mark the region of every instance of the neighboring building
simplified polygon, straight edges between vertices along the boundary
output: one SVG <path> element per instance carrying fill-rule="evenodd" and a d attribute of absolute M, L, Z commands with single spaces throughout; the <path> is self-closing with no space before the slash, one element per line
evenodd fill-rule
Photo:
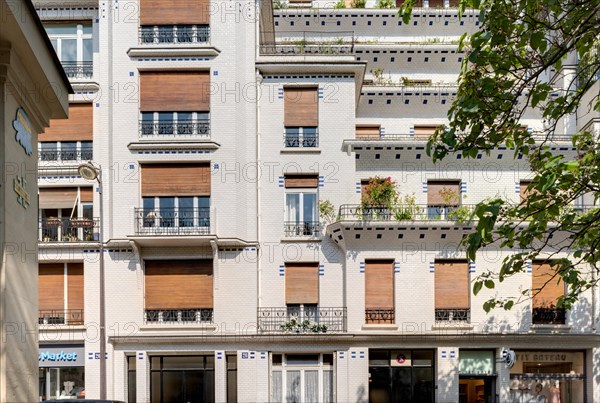
<path fill-rule="evenodd" d="M 36 254 L 37 234 L 37 135 L 48 127 L 50 119 L 64 119 L 67 115 L 67 100 L 71 87 L 52 49 L 34 8 L 29 0 L 19 1 L 0 0 L 0 130 L 2 134 L 0 141 L 0 312 L 0 402 L 35 401 L 37 397 L 37 258 Z"/>
<path fill-rule="evenodd" d="M 489 294 L 472 296 L 470 281 L 486 267 L 499 267 L 508 250 L 490 250 L 476 265 L 455 249 L 464 234 L 474 229 L 460 220 L 479 201 L 496 194 L 518 203 L 531 177 L 526 160 L 513 159 L 513 151 L 501 148 L 467 161 L 455 156 L 434 165 L 425 153 L 426 136 L 443 123 L 453 98 L 462 56 L 456 43 L 462 33 L 478 29 L 478 12 L 469 10 L 459 19 L 455 5 L 430 2 L 416 9 L 409 25 L 398 20 L 396 9 L 333 9 L 330 2 L 290 2 L 289 7 L 273 11 L 271 3 L 236 2 L 168 2 L 142 0 L 123 4 L 88 1 L 70 3 L 40 2 L 38 11 L 74 85 L 69 121 L 53 123 L 40 140 L 40 352 L 71 354 L 71 359 L 41 360 L 40 398 L 64 395 L 100 396 L 99 283 L 100 219 L 103 225 L 107 346 L 107 397 L 131 401 L 421 401 L 528 401 L 540 382 L 543 395 L 558 394 L 563 401 L 600 400 L 597 312 L 598 289 L 587 292 L 568 313 L 550 306 L 565 287 L 552 287 L 530 303 L 486 315 L 481 306 Z M 377 176 L 395 181 L 407 206 L 403 209 L 360 205 L 370 179 Z M 549 268 L 533 261 L 529 270 L 496 288 L 502 294 L 537 285 Z M 577 115 L 555 139 L 555 151 L 573 153 L 567 136 L 599 118 Z M 102 166 L 103 217 L 98 184 L 81 179 L 76 167 L 90 159 Z M 521 121 L 530 131 L 541 129 L 541 119 L 532 111 Z M 516 350 L 517 363 L 509 370 L 502 361 L 502 348 Z M 328 220 L 319 215 L 326 200 L 335 206 Z"/>

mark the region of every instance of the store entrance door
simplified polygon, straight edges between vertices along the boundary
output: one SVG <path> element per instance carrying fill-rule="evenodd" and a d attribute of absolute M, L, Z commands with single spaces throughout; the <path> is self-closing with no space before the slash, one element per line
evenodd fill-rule
<path fill-rule="evenodd" d="M 496 394 L 495 390 L 496 378 L 492 376 L 459 376 L 459 403 L 496 403 Z"/>

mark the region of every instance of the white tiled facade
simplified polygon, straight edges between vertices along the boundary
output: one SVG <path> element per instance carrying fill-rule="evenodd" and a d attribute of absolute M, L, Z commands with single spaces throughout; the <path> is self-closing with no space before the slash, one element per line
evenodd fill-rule
<path fill-rule="evenodd" d="M 330 223 L 321 218 L 317 230 L 291 237 L 286 226 L 286 179 L 296 174 L 317 175 L 317 200 L 329 200 L 336 208 L 361 203 L 361 182 L 375 176 L 392 177 L 401 196 L 412 195 L 427 214 L 428 180 L 459 180 L 461 204 L 472 205 L 495 195 L 517 203 L 520 199 L 520 182 L 531 178 L 526 159 L 514 159 L 512 149 L 498 149 L 468 161 L 453 154 L 435 165 L 425 153 L 426 140 L 414 137 L 414 126 L 447 124 L 446 113 L 453 100 L 462 56 L 456 43 L 461 34 L 477 30 L 477 11 L 469 11 L 459 19 L 456 7 L 415 9 L 410 24 L 400 24 L 395 9 L 334 9 L 331 2 L 312 2 L 313 8 L 293 6 L 278 10 L 251 2 L 210 1 L 210 40 L 199 44 L 143 44 L 138 38 L 143 0 L 120 2 L 38 3 L 38 11 L 44 22 L 90 21 L 93 34 L 93 72 L 85 77 L 74 77 L 72 102 L 93 103 L 93 160 L 102 167 L 107 357 L 107 398 L 138 402 L 162 401 L 152 391 L 161 378 L 150 370 L 161 357 L 204 356 L 209 363 L 210 391 L 202 391 L 203 400 L 252 402 L 313 400 L 346 402 L 389 401 L 375 391 L 376 371 L 396 371 L 395 355 L 412 350 L 414 364 L 403 369 L 424 374 L 424 393 L 416 381 L 398 392 L 401 379 L 390 382 L 390 401 L 456 402 L 465 397 L 465 381 L 485 382 L 486 402 L 511 402 L 533 389 L 518 386 L 543 381 L 549 395 L 548 377 L 507 369 L 502 357 L 504 347 L 540 366 L 572 365 L 560 381 L 563 401 L 600 401 L 600 357 L 598 288 L 588 291 L 566 315 L 565 325 L 533 325 L 531 301 L 486 314 L 481 305 L 492 295 L 512 295 L 531 285 L 531 270 L 470 298 L 469 321 L 435 321 L 435 259 L 465 259 L 457 244 L 474 225 L 444 220 L 361 220 L 342 214 Z M 204 234 L 149 234 L 141 232 L 135 208 L 142 208 L 142 167 L 145 163 L 210 163 L 210 224 Z M 210 71 L 210 137 L 167 136 L 145 139 L 140 128 L 140 73 L 162 71 Z M 100 397 L 99 322 L 99 247 L 96 227 L 94 239 L 72 242 L 39 242 L 39 263 L 84 262 L 84 324 L 40 324 L 40 345 L 84 348 L 85 397 Z M 210 320 L 150 321 L 145 315 L 145 261 L 212 259 L 213 306 Z M 339 314 L 341 327 L 321 333 L 281 331 L 280 325 L 295 317 L 287 314 L 268 331 L 261 322 L 269 312 L 286 312 L 286 263 L 311 262 L 318 267 L 318 312 Z M 306 87 L 318 88 L 318 147 L 289 147 L 284 138 L 285 88 Z M 366 323 L 365 262 L 374 259 L 393 260 L 394 315 L 389 323 Z M 39 188 L 89 186 L 77 173 L 78 161 L 62 162 L 40 162 Z M 470 281 L 485 270 L 499 268 L 510 250 L 489 249 L 468 265 Z M 490 372 L 460 372 L 461 351 L 490 353 Z M 346 36 L 353 42 L 347 53 L 308 51 L 311 38 L 347 45 Z M 581 112 L 564 126 L 580 129 L 599 125 L 599 116 Z M 365 140 L 354 137 L 357 125 L 380 125 L 382 138 Z M 183 386 L 163 401 L 187 401 L 192 386 Z M 521 122 L 534 131 L 542 128 L 540 118 L 532 111 Z M 258 38 L 275 29 L 276 42 L 267 53 Z M 556 152 L 574 153 L 569 141 L 552 144 Z M 259 25 L 261 12 L 273 14 L 274 26 Z M 299 390 L 290 391 L 294 371 L 301 371 Z M 94 184 L 94 218 L 99 216 L 98 184 Z M 387 364 L 374 364 L 376 353 L 391 354 Z M 236 395 L 228 395 L 229 382 L 237 382 Z M 292 364 L 292 359 L 303 358 L 317 364 Z M 419 354 L 427 355 L 426 363 L 417 363 Z M 383 68 L 381 79 L 372 72 Z"/>

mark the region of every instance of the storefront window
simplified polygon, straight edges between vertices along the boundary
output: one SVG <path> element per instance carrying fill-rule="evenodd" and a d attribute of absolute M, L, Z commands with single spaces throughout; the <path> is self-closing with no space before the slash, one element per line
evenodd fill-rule
<path fill-rule="evenodd" d="M 85 383 L 84 346 L 62 345 L 55 345 L 53 346 L 40 346 L 39 351 L 39 395 L 40 401 L 55 399 L 66 399 L 85 398 Z"/>
<path fill-rule="evenodd" d="M 127 388 L 128 386 L 128 403 L 136 403 L 136 356 L 127 356 L 128 367 L 127 371 L 128 375 L 127 382 L 128 380 Z"/>
<path fill-rule="evenodd" d="M 272 354 L 272 395 L 271 402 L 319 402 L 328 403 L 334 401 L 333 364 L 333 353 L 324 354 Z"/>
<path fill-rule="evenodd" d="M 584 401 L 585 369 L 583 352 L 563 351 L 517 351 L 515 365 L 511 369 L 510 380 L 510 390 L 511 402 L 516 403 L 532 402 L 541 403 L 578 403 Z"/>
<path fill-rule="evenodd" d="M 151 357 L 151 377 L 150 381 L 151 397 L 151 403 L 184 402 L 210 402 L 214 401 L 214 355 L 196 355 L 194 356 L 155 356 Z"/>
<path fill-rule="evenodd" d="M 496 396 L 495 350 L 467 350 L 461 349 L 459 353 L 459 403 L 492 403 L 497 401 Z"/>

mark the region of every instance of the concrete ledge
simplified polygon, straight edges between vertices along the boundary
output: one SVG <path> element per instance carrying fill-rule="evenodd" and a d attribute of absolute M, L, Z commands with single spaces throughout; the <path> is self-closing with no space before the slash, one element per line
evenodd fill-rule
<path fill-rule="evenodd" d="M 398 330 L 398 326 L 393 324 L 363 324 L 361 330 L 375 331 L 378 330 L 392 331 L 396 331 Z"/>

